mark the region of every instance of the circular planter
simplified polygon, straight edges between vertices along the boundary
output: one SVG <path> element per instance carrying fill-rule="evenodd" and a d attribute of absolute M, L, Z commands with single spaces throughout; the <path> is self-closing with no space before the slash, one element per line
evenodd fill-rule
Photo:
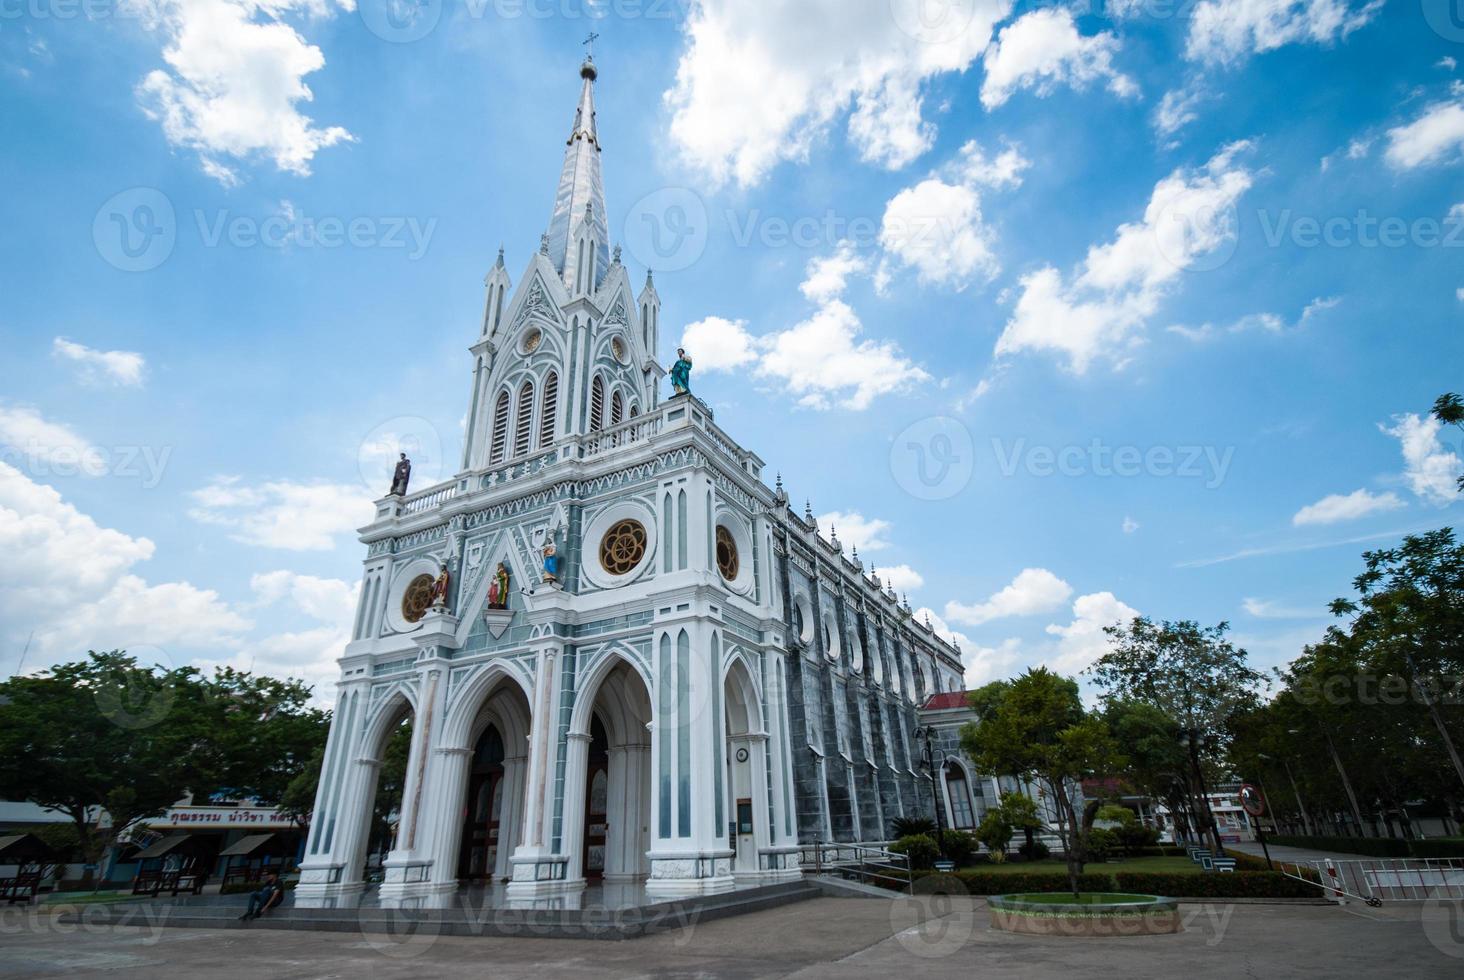
<path fill-rule="evenodd" d="M 1157 896 L 1120 893 L 1082 893 L 1075 901 L 1070 893 L 1025 893 L 988 896 L 992 928 L 1029 935 L 1095 937 L 1158 935 L 1176 933 L 1183 930 L 1176 900 Z"/>

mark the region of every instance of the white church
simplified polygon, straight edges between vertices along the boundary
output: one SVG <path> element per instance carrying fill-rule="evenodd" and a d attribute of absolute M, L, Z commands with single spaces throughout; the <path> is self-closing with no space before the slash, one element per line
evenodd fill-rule
<path fill-rule="evenodd" d="M 385 744 L 406 718 L 411 720 L 410 749 L 393 847 L 382 864 L 381 901 L 439 896 L 490 882 L 523 900 L 572 894 L 597 881 L 635 883 L 652 895 L 698 895 L 797 877 L 801 846 L 824 841 L 885 842 L 895 817 L 931 814 L 932 786 L 914 739 L 918 708 L 936 693 L 962 689 L 960 655 L 836 542 L 822 537 L 810 513 L 793 513 L 781 484 L 766 486 L 763 461 L 721 429 L 707 406 L 690 394 L 671 394 L 659 362 L 660 302 L 649 271 L 639 293 L 609 236 L 593 97 L 596 68 L 588 58 L 548 231 L 514 285 L 500 257 L 487 276 L 483 319 L 471 348 L 473 380 L 461 472 L 446 483 L 387 495 L 360 537 L 368 549 L 353 638 L 340 662 L 338 694 L 296 898 L 301 906 L 345 901 L 363 892 L 370 823 Z M 941 793 L 969 793 L 978 775 L 941 764 Z M 971 803 L 946 797 L 945 813 Z"/>

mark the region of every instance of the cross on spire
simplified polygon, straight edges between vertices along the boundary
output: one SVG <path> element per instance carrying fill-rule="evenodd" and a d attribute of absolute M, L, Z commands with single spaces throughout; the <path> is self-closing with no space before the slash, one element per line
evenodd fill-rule
<path fill-rule="evenodd" d="M 581 44 L 587 48 L 587 54 L 592 57 L 593 49 L 593 42 L 601 36 L 598 33 L 590 32 Z"/>

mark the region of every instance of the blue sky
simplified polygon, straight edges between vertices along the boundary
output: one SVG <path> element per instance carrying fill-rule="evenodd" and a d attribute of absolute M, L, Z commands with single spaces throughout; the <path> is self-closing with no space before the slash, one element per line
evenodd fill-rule
<path fill-rule="evenodd" d="M 1101 625 L 1120 615 L 1227 620 L 1261 665 L 1284 663 L 1326 626 L 1325 601 L 1346 591 L 1363 549 L 1452 521 L 1461 442 L 1426 419 L 1434 396 L 1461 386 L 1464 314 L 1464 20 L 1444 2 L 1130 1 L 1094 6 L 953 0 L 611 2 L 235 0 L 19 1 L 0 4 L 1 327 L 7 368 L 0 406 L 0 662 L 8 672 L 115 646 L 164 662 L 227 662 L 328 684 L 348 627 L 362 552 L 353 535 L 386 485 L 393 446 L 410 438 L 420 485 L 456 469 L 484 276 L 501 245 L 516 280 L 547 223 L 588 31 L 597 31 L 598 111 L 610 223 L 635 277 L 655 266 L 667 364 L 683 336 L 696 361 L 693 384 L 730 434 L 761 454 L 790 490 L 963 643 L 973 684 L 1038 662 L 1077 671 L 1101 650 Z M 939 485 L 921 484 L 915 452 L 954 462 Z"/>

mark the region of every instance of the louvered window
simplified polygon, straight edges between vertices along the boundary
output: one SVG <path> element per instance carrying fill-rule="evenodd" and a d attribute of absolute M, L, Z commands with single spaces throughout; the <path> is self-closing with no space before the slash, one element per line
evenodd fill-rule
<path fill-rule="evenodd" d="M 540 447 L 548 446 L 554 442 L 556 437 L 556 424 L 558 385 L 557 372 L 550 371 L 545 380 L 544 384 L 539 443 Z"/>
<path fill-rule="evenodd" d="M 507 391 L 501 391 L 496 401 L 493 422 L 490 462 L 497 463 L 503 461 L 506 449 L 506 440 L 510 399 Z"/>
<path fill-rule="evenodd" d="M 514 454 L 518 456 L 526 454 L 529 450 L 532 427 L 533 387 L 531 382 L 525 381 L 519 392 L 515 432 Z"/>
<path fill-rule="evenodd" d="M 624 406 L 621 394 L 617 391 L 612 395 L 611 406 L 611 426 L 620 424 L 624 418 Z"/>
<path fill-rule="evenodd" d="M 604 386 L 601 378 L 597 376 L 592 380 L 589 426 L 590 431 L 598 431 L 603 428 L 604 416 Z"/>

